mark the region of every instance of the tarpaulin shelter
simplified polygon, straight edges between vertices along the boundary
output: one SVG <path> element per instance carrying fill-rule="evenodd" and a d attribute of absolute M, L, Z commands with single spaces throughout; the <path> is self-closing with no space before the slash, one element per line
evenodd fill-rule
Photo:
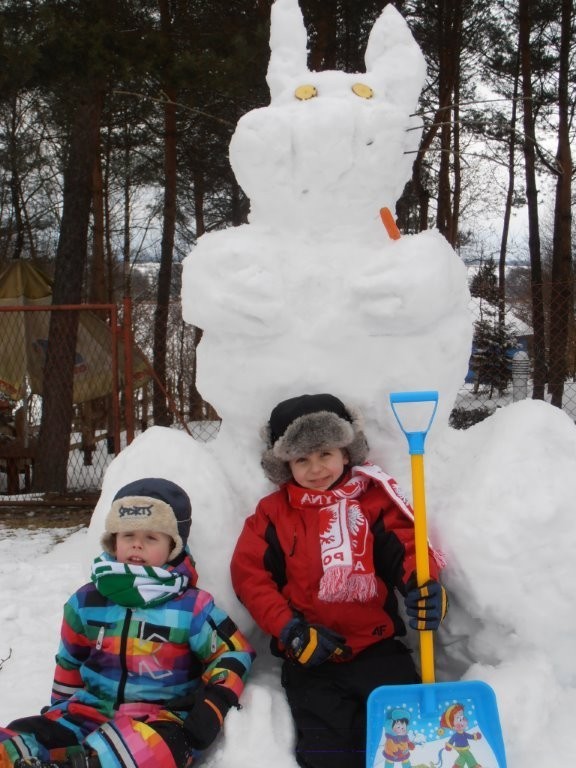
<path fill-rule="evenodd" d="M 43 370 L 48 340 L 50 311 L 0 311 L 0 394 L 16 401 L 30 394 L 42 394 Z M 113 390 L 113 346 L 115 342 L 112 331 L 108 323 L 91 310 L 80 310 L 74 371 L 73 398 L 74 403 L 81 403 L 110 394 Z M 52 302 L 52 282 L 39 268 L 25 260 L 14 260 L 0 274 L 0 307 L 37 306 L 50 306 Z M 135 388 L 143 385 L 149 378 L 150 366 L 143 354 L 135 344 L 132 351 L 132 381 Z M 123 342 L 119 340 L 117 358 L 119 372 L 122 379 L 124 357 Z"/>

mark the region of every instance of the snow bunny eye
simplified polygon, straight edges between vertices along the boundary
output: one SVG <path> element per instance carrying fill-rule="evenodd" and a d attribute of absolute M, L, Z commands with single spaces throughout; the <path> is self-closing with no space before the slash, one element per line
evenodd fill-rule
<path fill-rule="evenodd" d="M 304 85 L 297 87 L 294 93 L 295 97 L 300 100 L 308 100 L 317 96 L 318 93 L 316 88 L 311 85 Z"/>
<path fill-rule="evenodd" d="M 372 89 L 368 86 L 362 83 L 355 83 L 352 87 L 352 91 L 358 96 L 365 99 L 369 99 L 373 97 L 374 93 Z"/>

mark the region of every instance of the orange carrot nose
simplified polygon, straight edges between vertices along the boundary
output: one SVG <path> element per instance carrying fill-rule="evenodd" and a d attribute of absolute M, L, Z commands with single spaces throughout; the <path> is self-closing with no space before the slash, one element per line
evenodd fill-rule
<path fill-rule="evenodd" d="M 392 240 L 396 240 L 400 238 L 401 234 L 398 228 L 390 210 L 387 206 L 380 209 L 380 215 L 383 223 L 389 236 Z"/>

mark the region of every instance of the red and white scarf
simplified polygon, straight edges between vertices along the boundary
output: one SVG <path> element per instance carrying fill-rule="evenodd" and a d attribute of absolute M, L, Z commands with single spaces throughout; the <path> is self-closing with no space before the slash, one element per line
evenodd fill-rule
<path fill-rule="evenodd" d="M 367 521 L 357 500 L 373 482 L 380 485 L 406 516 L 413 521 L 413 512 L 405 496 L 393 478 L 388 475 L 378 466 L 369 463 L 352 468 L 350 478 L 342 485 L 335 489 L 320 492 L 289 485 L 290 500 L 298 506 L 318 507 L 321 557 L 323 572 L 319 587 L 319 599 L 326 602 L 366 602 L 377 596 L 377 586 L 373 558 L 373 537 Z M 438 553 L 433 553 L 441 567 L 444 563 L 443 558 Z"/>

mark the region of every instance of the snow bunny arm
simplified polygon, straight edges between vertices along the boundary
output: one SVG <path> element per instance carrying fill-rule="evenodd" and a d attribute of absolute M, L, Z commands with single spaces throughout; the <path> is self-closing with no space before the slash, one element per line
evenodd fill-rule
<path fill-rule="evenodd" d="M 273 525 L 259 504 L 254 514 L 246 520 L 232 556 L 231 567 L 231 575 L 233 587 L 238 597 L 248 610 L 260 628 L 275 638 L 279 638 L 282 631 L 294 617 L 294 613 L 281 591 L 279 580 L 285 572 L 283 564 L 278 562 L 285 557 L 278 547 L 273 547 L 270 542 Z"/>
<path fill-rule="evenodd" d="M 78 601 L 76 595 L 72 595 L 64 607 L 59 648 L 56 657 L 56 665 L 53 682 L 51 698 L 52 705 L 68 699 L 77 691 L 85 687 L 80 669 L 90 655 L 92 644 L 87 635 L 78 610 Z"/>
<path fill-rule="evenodd" d="M 190 635 L 190 648 L 203 665 L 202 682 L 191 696 L 169 702 L 171 708 L 188 710 L 184 725 L 196 749 L 206 749 L 218 735 L 226 715 L 230 708 L 237 705 L 255 654 L 251 646 L 228 615 L 216 606 L 209 593 L 199 590 Z"/>

